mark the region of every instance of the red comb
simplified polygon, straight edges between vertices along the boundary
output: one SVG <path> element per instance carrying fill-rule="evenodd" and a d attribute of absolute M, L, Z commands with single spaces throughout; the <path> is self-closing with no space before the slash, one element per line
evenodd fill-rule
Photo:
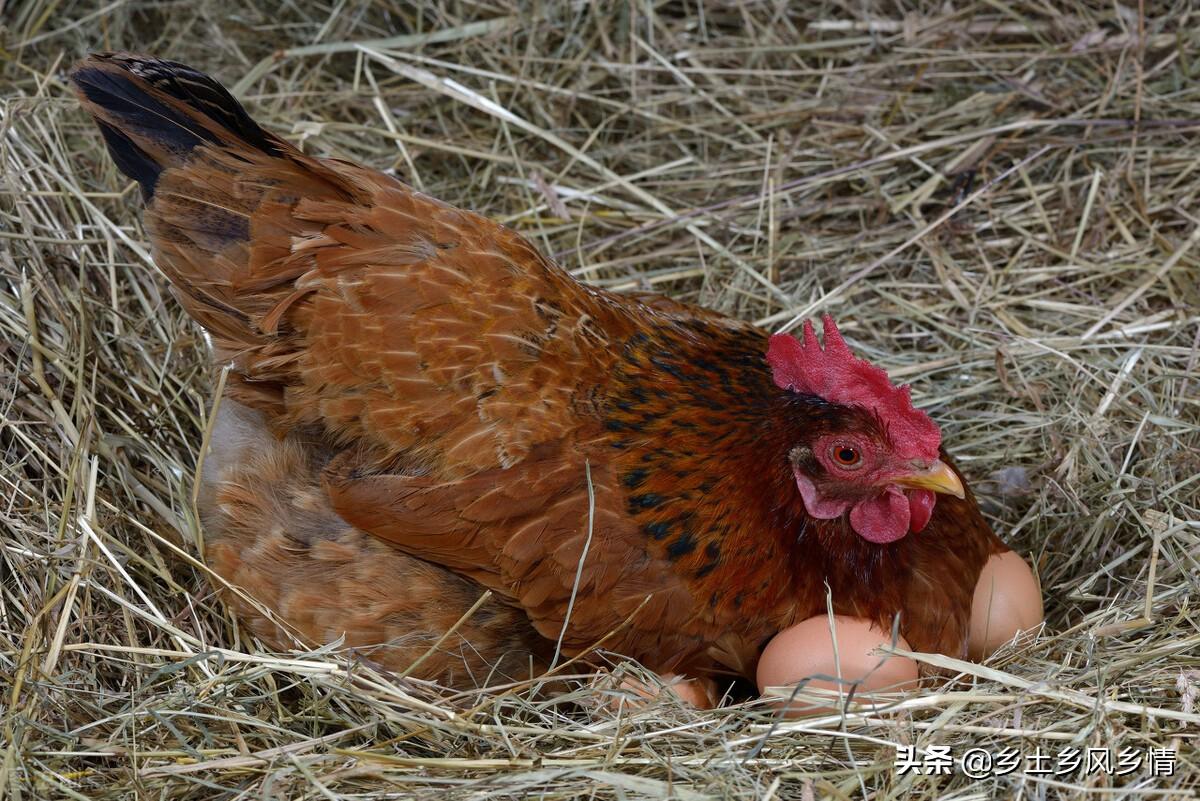
<path fill-rule="evenodd" d="M 818 397 L 830 403 L 867 408 L 873 411 L 884 424 L 897 454 L 903 458 L 937 459 L 939 454 L 940 430 L 925 413 L 912 407 L 909 385 L 894 386 L 884 370 L 853 355 L 841 336 L 832 317 L 827 314 L 823 317 L 824 349 L 818 340 L 811 321 L 805 321 L 803 328 L 803 344 L 791 335 L 774 335 L 770 337 L 767 358 L 776 385 L 781 388 Z"/>

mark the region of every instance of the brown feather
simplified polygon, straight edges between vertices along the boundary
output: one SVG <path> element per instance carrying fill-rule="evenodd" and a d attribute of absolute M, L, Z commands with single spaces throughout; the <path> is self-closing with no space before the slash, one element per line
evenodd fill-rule
<path fill-rule="evenodd" d="M 434 649 L 442 635 L 470 610 L 484 590 L 479 585 L 435 564 L 408 556 L 347 523 L 332 509 L 320 481 L 323 450 L 297 433 L 277 440 L 260 413 L 227 399 L 221 404 L 201 482 L 200 512 L 209 542 L 208 560 L 213 570 L 237 590 L 222 592 L 252 632 L 279 648 L 294 647 L 296 637 L 301 643 L 321 644 L 338 640 L 384 668 L 403 672 L 423 658 L 413 676 L 459 687 L 526 679 L 542 674 L 547 666 L 553 645 L 536 633 L 521 610 L 496 598 L 482 606 L 452 635 Z M 276 619 L 262 613 L 246 596 L 278 614 Z"/>

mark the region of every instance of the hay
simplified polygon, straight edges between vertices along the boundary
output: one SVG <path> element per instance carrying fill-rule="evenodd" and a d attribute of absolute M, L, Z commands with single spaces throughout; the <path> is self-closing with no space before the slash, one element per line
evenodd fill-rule
<path fill-rule="evenodd" d="M 1017 3 L 580 3 L 509 7 L 340 0 L 331 6 L 257 0 L 228 17 L 223 3 L 30 2 L 7 9 L 0 130 L 0 449 L 0 684 L 3 721 L 0 792 L 14 798 L 782 798 L 1187 795 L 1200 786 L 1200 628 L 1191 598 L 1200 574 L 1200 218 L 1200 113 L 1196 13 L 1185 4 Z M 234 85 L 259 120 L 315 151 L 393 169 L 426 192 L 505 220 L 585 280 L 617 289 L 651 288 L 778 327 L 827 308 L 857 347 L 914 385 L 1007 542 L 1036 563 L 1047 599 L 1047 633 L 1026 650 L 1004 652 L 904 704 L 905 711 L 781 723 L 756 702 L 700 713 L 670 703 L 588 714 L 598 690 L 540 701 L 521 690 L 457 693 L 380 674 L 335 652 L 272 654 L 246 640 L 204 583 L 190 487 L 209 399 L 203 343 L 148 262 L 134 189 L 116 171 L 62 83 L 65 65 L 99 48 L 136 49 L 191 63 Z M 895 744 L 1035 752 L 1077 747 L 1178 749 L 1175 775 L 1039 775 L 1026 764 L 999 778 L 897 774 Z"/>

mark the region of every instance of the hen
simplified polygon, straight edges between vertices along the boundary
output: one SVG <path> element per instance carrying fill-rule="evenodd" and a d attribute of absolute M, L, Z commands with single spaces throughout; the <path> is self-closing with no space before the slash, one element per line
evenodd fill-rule
<path fill-rule="evenodd" d="M 974 585 L 987 557 L 1003 550 L 942 448 L 939 429 L 882 370 L 852 356 L 831 319 L 825 318 L 823 347 L 809 323 L 800 342 L 715 313 L 661 299 L 621 296 L 578 283 L 516 233 L 479 215 L 456 209 L 364 166 L 308 156 L 257 125 L 216 81 L 182 64 L 108 53 L 84 60 L 70 76 L 119 168 L 141 185 L 153 254 L 187 310 L 212 336 L 216 363 L 232 365 L 205 486 L 214 568 L 315 640 L 346 635 L 352 644 L 390 643 L 380 660 L 402 669 L 489 588 L 501 602 L 457 632 L 468 674 L 500 661 L 535 670 L 561 636 L 563 653 L 576 654 L 600 642 L 661 672 L 751 674 L 764 641 L 795 621 L 825 612 L 827 586 L 835 611 L 898 627 L 914 649 L 963 655 Z M 420 671 L 445 680 L 447 662 Z M 411 633 L 422 647 L 395 649 Z"/>

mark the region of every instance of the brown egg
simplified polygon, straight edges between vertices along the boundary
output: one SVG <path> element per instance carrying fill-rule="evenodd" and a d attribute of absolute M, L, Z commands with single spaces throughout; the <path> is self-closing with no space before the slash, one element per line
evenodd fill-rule
<path fill-rule="evenodd" d="M 818 675 L 842 678 L 841 682 L 814 678 L 805 684 L 805 689 L 832 690 L 834 694 L 822 693 L 825 701 L 808 698 L 780 699 L 788 705 L 787 715 L 794 717 L 831 712 L 844 702 L 845 696 L 853 689 L 854 700 L 861 703 L 881 703 L 892 700 L 894 693 L 917 687 L 918 671 L 916 662 L 908 658 L 872 652 L 880 647 L 891 645 L 891 634 L 862 619 L 846 616 L 833 616 L 837 645 L 836 660 L 830 632 L 830 619 L 825 615 L 805 620 L 777 634 L 764 649 L 757 668 L 757 683 L 761 693 L 765 688 L 793 685 L 805 678 Z M 902 638 L 898 638 L 897 647 L 908 650 L 910 645 Z M 840 687 L 841 699 L 836 695 Z"/>
<path fill-rule="evenodd" d="M 676 674 L 665 674 L 660 677 L 661 686 L 648 685 L 631 677 L 624 678 L 618 687 L 623 690 L 629 690 L 644 699 L 649 700 L 655 699 L 664 691 L 672 692 L 685 703 L 700 709 L 710 709 L 716 706 L 717 698 L 715 681 L 706 678 L 688 679 Z"/>
<path fill-rule="evenodd" d="M 1033 573 L 1022 557 L 1011 550 L 992 556 L 983 568 L 974 592 L 969 632 L 968 651 L 973 660 L 982 660 L 1023 631 L 1029 631 L 1038 627 L 1044 619 L 1041 592 Z"/>
<path fill-rule="evenodd" d="M 602 691 L 590 699 L 598 706 L 614 714 L 624 708 L 629 709 L 644 708 L 660 698 L 664 693 L 678 697 L 684 704 L 700 709 L 710 709 L 716 706 L 720 698 L 716 681 L 710 678 L 688 678 L 675 674 L 666 674 L 644 681 L 629 675 L 617 675 L 603 671 L 592 683 L 593 687 Z"/>
<path fill-rule="evenodd" d="M 681 679 L 673 683 L 669 683 L 673 676 L 667 676 L 663 678 L 668 680 L 668 689 L 673 692 L 684 702 L 699 709 L 710 709 L 715 707 L 717 703 L 717 688 L 715 682 L 710 679 Z"/>

